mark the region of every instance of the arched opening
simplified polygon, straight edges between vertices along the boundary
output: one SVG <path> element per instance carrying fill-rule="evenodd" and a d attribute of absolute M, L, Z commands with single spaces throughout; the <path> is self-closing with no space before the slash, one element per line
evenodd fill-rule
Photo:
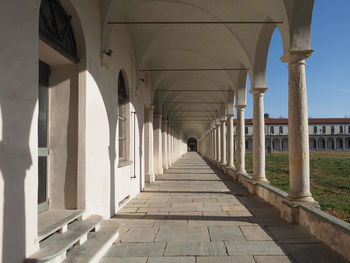
<path fill-rule="evenodd" d="M 273 150 L 281 151 L 279 150 L 281 150 L 280 139 L 279 138 L 275 138 L 273 141 Z"/>
<path fill-rule="evenodd" d="M 335 149 L 335 145 L 334 140 L 333 138 L 328 138 L 327 141 L 327 149 L 330 150 L 334 150 Z"/>
<path fill-rule="evenodd" d="M 79 37 L 83 35 L 74 10 L 69 2 L 65 2 L 65 7 L 58 0 L 41 0 L 39 23 L 39 70 L 38 101 L 39 107 L 38 130 L 38 212 L 51 208 L 56 209 L 76 209 L 78 205 L 78 152 L 79 86 L 82 85 L 79 80 L 79 76 L 81 68 L 79 55 L 83 55 L 83 40 L 79 38 L 79 45 L 74 31 L 78 32 Z"/>
<path fill-rule="evenodd" d="M 321 150 L 325 150 L 326 148 L 326 140 L 323 138 L 319 138 L 318 141 L 318 149 Z"/>
<path fill-rule="evenodd" d="M 192 137 L 190 138 L 189 138 L 187 142 L 188 150 L 190 152 L 196 152 L 197 150 L 197 139 Z"/>
<path fill-rule="evenodd" d="M 310 138 L 309 142 L 310 150 L 316 150 L 317 148 L 317 143 L 315 138 Z"/>
<path fill-rule="evenodd" d="M 287 151 L 288 149 L 288 139 L 286 138 L 285 137 L 282 141 L 282 150 Z"/>

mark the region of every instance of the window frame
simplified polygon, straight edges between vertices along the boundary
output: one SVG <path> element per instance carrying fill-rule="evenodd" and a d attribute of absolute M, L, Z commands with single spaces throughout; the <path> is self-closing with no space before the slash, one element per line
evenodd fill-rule
<path fill-rule="evenodd" d="M 125 81 L 126 79 L 125 75 L 121 69 L 118 76 L 118 108 L 117 121 L 118 129 L 117 127 L 118 137 L 118 157 L 119 163 L 128 161 L 129 157 L 129 153 L 128 149 L 129 143 L 129 136 L 130 138 L 129 131 L 130 131 L 129 124 L 130 117 L 129 110 L 129 99 L 127 86 Z"/>

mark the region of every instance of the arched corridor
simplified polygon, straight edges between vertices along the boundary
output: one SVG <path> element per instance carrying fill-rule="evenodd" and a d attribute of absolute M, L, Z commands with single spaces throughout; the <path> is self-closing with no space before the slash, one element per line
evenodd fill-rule
<path fill-rule="evenodd" d="M 0 262 L 97 262 L 107 253 L 102 262 L 170 262 L 181 260 L 198 263 L 233 260 L 235 255 L 247 262 L 263 262 L 274 256 L 274 260 L 287 260 L 286 254 L 298 262 L 305 262 L 309 246 L 313 258 L 319 251 L 324 258 L 350 257 L 347 247 L 349 238 L 343 224 L 320 210 L 310 190 L 309 143 L 306 80 L 306 62 L 313 52 L 311 45 L 311 28 L 314 0 L 256 0 L 252 1 L 234 0 L 199 1 L 195 0 L 88 0 L 12 0 L 4 2 L 0 11 L 1 31 L 6 41 L 1 41 L 0 64 L 0 190 Z M 287 101 L 289 128 L 269 127 L 282 138 L 275 140 L 265 132 L 264 96 L 270 92 L 266 84 L 267 60 L 272 36 L 277 30 L 280 35 L 281 59 L 288 68 L 289 81 L 281 85 L 290 93 Z M 275 150 L 289 150 L 289 192 L 285 193 L 271 186 L 265 176 L 266 145 Z M 318 140 L 319 149 L 334 148 L 341 144 L 322 133 L 323 139 Z M 253 174 L 246 174 L 246 151 L 252 151 Z M 253 118 L 246 121 L 247 98 L 253 101 Z M 350 149 L 349 132 L 344 130 L 344 148 Z M 336 247 L 333 233 L 338 233 Z"/>

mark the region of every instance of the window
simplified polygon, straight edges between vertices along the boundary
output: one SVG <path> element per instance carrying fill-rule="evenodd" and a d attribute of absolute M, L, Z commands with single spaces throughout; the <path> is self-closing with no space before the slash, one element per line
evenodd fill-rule
<path fill-rule="evenodd" d="M 350 133 L 350 124 L 348 127 L 348 133 Z"/>
<path fill-rule="evenodd" d="M 344 131 L 344 128 L 341 124 L 339 127 L 339 128 L 341 135 Z"/>
<path fill-rule="evenodd" d="M 331 129 L 331 134 L 334 134 L 335 132 L 335 128 L 332 124 Z"/>
<path fill-rule="evenodd" d="M 272 125 L 270 128 L 270 134 L 274 134 L 274 127 Z"/>
<path fill-rule="evenodd" d="M 119 142 L 119 161 L 125 161 L 127 158 L 126 148 L 127 142 L 127 121 L 128 117 L 127 110 L 127 95 L 124 77 L 122 71 L 120 71 L 118 79 L 118 124 L 119 128 L 118 132 Z"/>
<path fill-rule="evenodd" d="M 283 134 L 283 126 L 280 126 L 279 129 L 279 133 L 282 134 Z"/>
<path fill-rule="evenodd" d="M 322 133 L 325 134 L 326 132 L 326 126 L 322 126 Z"/>
<path fill-rule="evenodd" d="M 247 127 L 245 127 L 245 134 L 248 134 L 249 130 L 249 128 Z"/>
<path fill-rule="evenodd" d="M 314 126 L 314 134 L 318 133 L 317 132 L 317 126 Z"/>

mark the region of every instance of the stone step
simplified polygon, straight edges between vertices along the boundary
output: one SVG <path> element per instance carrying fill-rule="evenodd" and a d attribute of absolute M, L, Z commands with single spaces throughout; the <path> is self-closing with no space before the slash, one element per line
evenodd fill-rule
<path fill-rule="evenodd" d="M 38 215 L 38 242 L 39 242 L 58 231 L 62 233 L 66 232 L 68 228 L 68 225 L 77 219 L 83 217 L 83 210 L 49 210 L 44 212 L 43 212 Z"/>
<path fill-rule="evenodd" d="M 40 242 L 40 250 L 27 258 L 25 262 L 56 262 L 54 263 L 62 262 L 66 257 L 66 252 L 76 244 L 81 245 L 87 240 L 87 236 L 89 232 L 95 229 L 97 231 L 102 220 L 101 216 L 92 215 L 83 221 L 76 221 L 68 226 L 68 231 L 64 233 L 59 233 L 55 234 Z"/>
<path fill-rule="evenodd" d="M 66 260 L 62 263 L 95 263 L 99 262 L 104 255 L 113 244 L 117 241 L 119 234 L 119 225 L 114 218 L 107 220 L 103 220 L 100 225 L 100 230 L 97 232 L 93 232 L 89 233 L 87 241 L 83 245 L 74 247 L 67 255 Z"/>

